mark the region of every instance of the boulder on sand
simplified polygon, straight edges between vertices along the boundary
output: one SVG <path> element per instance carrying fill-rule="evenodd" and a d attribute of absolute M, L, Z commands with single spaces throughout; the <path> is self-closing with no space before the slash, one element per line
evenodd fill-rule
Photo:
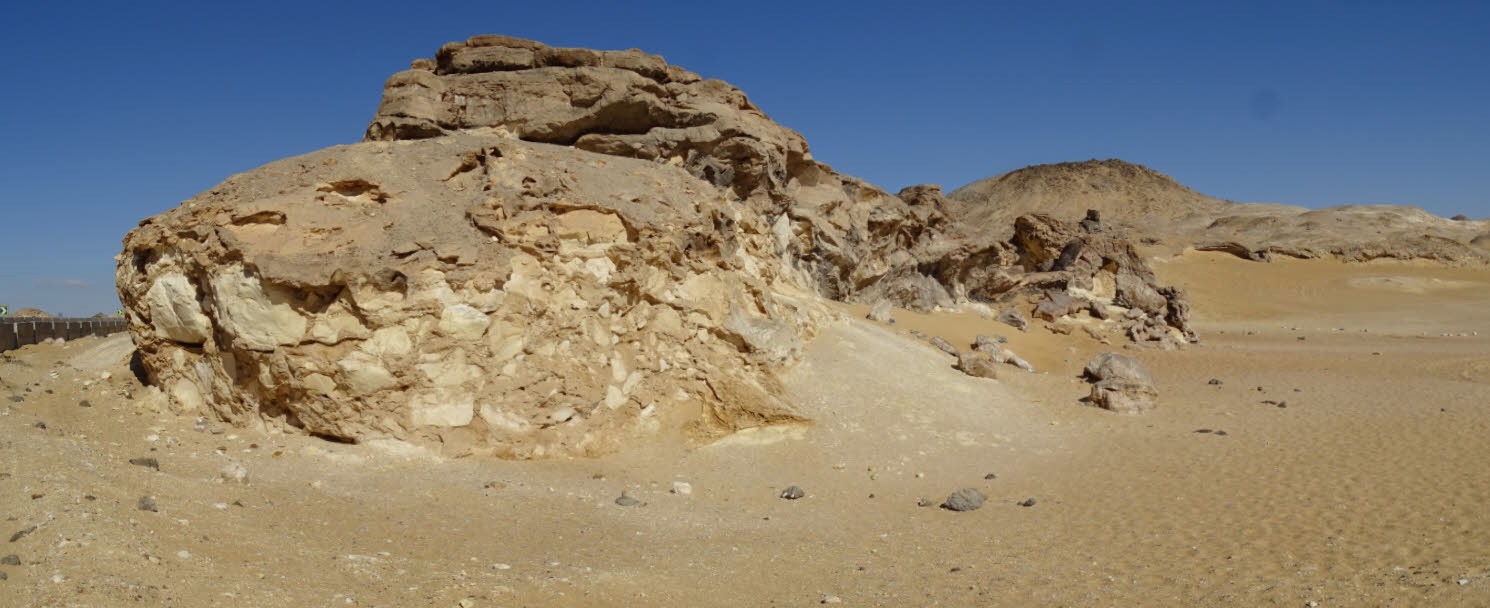
<path fill-rule="evenodd" d="M 1151 375 L 1144 365 L 1134 357 L 1106 351 L 1093 358 L 1085 367 L 1085 377 L 1093 384 L 1088 401 L 1096 406 L 1116 412 L 1130 414 L 1141 413 L 1155 408 L 1158 392 Z"/>

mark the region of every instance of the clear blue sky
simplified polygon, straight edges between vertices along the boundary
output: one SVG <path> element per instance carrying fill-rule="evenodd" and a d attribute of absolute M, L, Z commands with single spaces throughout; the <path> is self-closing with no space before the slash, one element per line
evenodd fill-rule
<path fill-rule="evenodd" d="M 1115 157 L 1149 165 L 1204 193 L 1231 199 L 1321 206 L 1380 202 L 1418 205 L 1441 215 L 1490 216 L 1490 7 L 1486 2 L 1149 2 L 827 3 L 469 2 L 438 5 L 405 1 L 328 3 L 237 2 L 7 2 L 0 22 L 0 304 L 82 316 L 115 309 L 112 260 L 123 234 L 142 218 L 165 210 L 231 175 L 280 158 L 360 139 L 388 76 L 447 42 L 480 33 L 504 33 L 564 46 L 642 48 L 694 71 L 741 86 L 771 117 L 805 134 L 818 159 L 890 189 L 927 181 L 951 188 L 1030 164 Z"/>

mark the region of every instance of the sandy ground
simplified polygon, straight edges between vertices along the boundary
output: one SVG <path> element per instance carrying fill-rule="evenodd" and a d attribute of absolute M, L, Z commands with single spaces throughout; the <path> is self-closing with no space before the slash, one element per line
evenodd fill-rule
<path fill-rule="evenodd" d="M 668 443 L 603 459 L 538 462 L 442 460 L 399 445 L 344 445 L 220 426 L 152 410 L 124 363 L 131 347 L 123 336 L 27 347 L 0 358 L 0 556 L 15 554 L 20 565 L 0 563 L 0 606 L 440 606 L 777 605 L 960 606 L 1490 606 L 1490 271 L 1405 263 L 1245 262 L 1222 255 L 1190 253 L 1156 262 L 1161 279 L 1189 287 L 1204 344 L 1177 351 L 1136 350 L 1161 385 L 1161 408 L 1141 416 L 1124 417 L 1080 405 L 1086 386 L 1075 377 L 1091 354 L 1112 349 L 1080 330 L 1058 337 L 1038 323 L 1024 334 L 971 314 L 918 315 L 898 310 L 894 326 L 847 321 L 811 342 L 806 359 L 783 375 L 786 384 L 814 425 L 744 434 L 699 450 Z M 1041 373 L 1008 369 L 997 382 L 967 377 L 950 368 L 952 359 L 906 336 L 913 328 L 965 344 L 978 334 L 1000 334 Z M 983 509 L 961 514 L 918 504 L 968 486 L 990 497 Z M 219 479 L 229 462 L 247 468 L 247 485 Z M 790 484 L 806 491 L 799 501 L 777 497 Z M 628 508 L 613 503 L 624 490 L 642 503 Z M 127 462 L 143 456 L 158 459 L 159 471 Z M 154 497 L 157 512 L 138 508 L 142 496 Z M 690 484 L 691 494 L 672 493 L 675 480 Z"/>

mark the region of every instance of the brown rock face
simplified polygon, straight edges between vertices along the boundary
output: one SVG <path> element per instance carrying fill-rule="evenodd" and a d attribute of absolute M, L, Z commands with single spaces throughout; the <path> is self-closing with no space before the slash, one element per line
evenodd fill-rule
<path fill-rule="evenodd" d="M 118 289 L 147 372 L 180 411 L 203 411 L 238 424 L 266 425 L 353 441 L 395 439 L 441 446 L 446 453 L 532 457 L 605 452 L 668 427 L 686 426 L 704 440 L 744 428 L 803 421 L 779 396 L 773 369 L 793 359 L 828 314 L 820 298 L 891 303 L 924 311 L 966 300 L 991 301 L 1052 289 L 1095 290 L 1089 300 L 1142 309 L 1137 319 L 1173 318 L 1177 295 L 1152 288 L 1152 275 L 1130 249 L 1105 236 L 1083 235 L 1048 217 L 1015 243 L 988 239 L 960 226 L 937 186 L 913 186 L 894 196 L 812 160 L 800 135 L 771 121 L 734 86 L 699 77 L 639 51 L 564 49 L 506 37 L 482 36 L 452 44 L 391 78 L 364 142 L 286 159 L 237 176 L 146 222 L 126 236 L 118 267 Z M 1081 242 L 1070 256 L 1048 251 Z M 1100 286 L 1130 280 L 1105 297 Z"/>

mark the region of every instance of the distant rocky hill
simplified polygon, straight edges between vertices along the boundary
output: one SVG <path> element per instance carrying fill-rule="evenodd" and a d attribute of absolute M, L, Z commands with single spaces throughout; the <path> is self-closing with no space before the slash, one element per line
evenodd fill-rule
<path fill-rule="evenodd" d="M 1112 159 L 1031 166 L 969 184 L 950 193 L 954 215 L 972 229 L 1006 233 L 1012 219 L 1027 213 L 1043 213 L 1070 220 L 1082 218 L 1087 209 L 1098 210 L 1107 227 L 1176 245 L 1227 251 L 1251 259 L 1264 259 L 1276 254 L 1302 258 L 1337 257 L 1355 262 L 1380 258 L 1427 259 L 1451 262 L 1483 262 L 1490 259 L 1484 236 L 1490 229 L 1490 221 L 1453 220 L 1435 216 L 1413 206 L 1355 205 L 1313 210 L 1303 207 L 1263 203 L 1236 203 L 1201 194 L 1148 167 Z"/>

